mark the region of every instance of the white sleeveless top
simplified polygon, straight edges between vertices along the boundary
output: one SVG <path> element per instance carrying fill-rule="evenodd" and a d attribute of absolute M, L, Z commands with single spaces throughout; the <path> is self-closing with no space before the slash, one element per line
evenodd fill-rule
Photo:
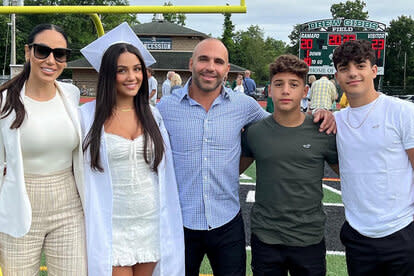
<path fill-rule="evenodd" d="M 143 154 L 144 136 L 142 135 L 133 140 L 128 139 L 111 133 L 105 133 L 107 152 L 112 181 L 113 194 L 112 239 L 112 258 L 113 266 L 130 266 L 138 263 L 155 262 L 160 259 L 160 245 L 159 222 L 160 218 L 159 203 L 159 186 L 153 181 L 152 172 L 149 165 L 145 162 Z"/>
<path fill-rule="evenodd" d="M 77 147 L 79 143 L 79 137 L 76 132 L 74 125 L 66 110 L 60 94 L 57 90 L 55 97 L 47 101 L 37 101 L 25 95 L 23 99 L 24 106 L 27 114 L 20 128 L 21 149 L 22 151 L 24 172 L 35 174 L 47 174 L 63 170 L 72 166 L 72 153 Z"/>

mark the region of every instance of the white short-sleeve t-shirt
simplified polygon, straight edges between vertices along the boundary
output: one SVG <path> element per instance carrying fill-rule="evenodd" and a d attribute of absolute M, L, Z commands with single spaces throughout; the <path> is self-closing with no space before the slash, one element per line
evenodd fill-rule
<path fill-rule="evenodd" d="M 148 79 L 149 89 L 149 96 L 153 90 L 155 90 L 155 94 L 150 99 L 150 103 L 153 105 L 155 105 L 157 98 L 157 88 L 158 84 L 156 79 L 152 76 Z"/>
<path fill-rule="evenodd" d="M 385 237 L 405 227 L 413 221 L 414 209 L 414 194 L 413 169 L 407 154 L 405 150 L 414 148 L 414 104 L 392 97 L 380 94 L 378 98 L 369 104 L 355 108 L 348 107 L 334 114 L 337 126 L 337 145 L 341 178 L 342 199 L 344 203 L 346 219 L 353 228 L 363 235 L 374 238 Z"/>

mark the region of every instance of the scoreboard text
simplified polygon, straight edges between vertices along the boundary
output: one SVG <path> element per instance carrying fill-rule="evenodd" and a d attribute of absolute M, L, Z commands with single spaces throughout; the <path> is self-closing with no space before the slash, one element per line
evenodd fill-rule
<path fill-rule="evenodd" d="M 304 32 L 300 34 L 299 57 L 305 61 L 310 68 L 309 74 L 334 74 L 335 71 L 332 59 L 333 52 L 337 46 L 341 45 L 341 44 L 351 40 L 362 39 L 370 41 L 372 49 L 374 50 L 377 58 L 378 74 L 383 76 L 384 72 L 385 52 L 385 32 L 359 32 L 349 33 L 327 32 Z"/>

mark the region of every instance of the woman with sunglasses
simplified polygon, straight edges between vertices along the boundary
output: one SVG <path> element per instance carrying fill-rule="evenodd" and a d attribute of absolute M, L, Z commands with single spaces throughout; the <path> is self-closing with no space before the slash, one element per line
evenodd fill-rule
<path fill-rule="evenodd" d="M 26 62 L 21 73 L 0 87 L 1 116 L 0 121 L 0 170 L 5 165 L 8 170 L 0 174 L 0 265 L 5 276 L 14 275 L 37 275 L 39 271 L 41 252 L 45 253 L 49 275 L 70 276 L 87 275 L 86 260 L 84 215 L 82 205 L 84 195 L 81 136 L 77 107 L 79 102 L 79 89 L 72 85 L 55 81 L 65 68 L 70 53 L 66 35 L 59 27 L 49 24 L 42 24 L 35 27 L 30 34 L 25 49 Z"/>

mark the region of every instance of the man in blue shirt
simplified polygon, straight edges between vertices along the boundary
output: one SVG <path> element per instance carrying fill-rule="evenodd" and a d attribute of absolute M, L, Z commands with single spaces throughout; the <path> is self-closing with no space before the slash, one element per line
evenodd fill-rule
<path fill-rule="evenodd" d="M 188 65 L 193 75 L 183 88 L 175 91 L 170 97 L 162 98 L 157 106 L 163 117 L 170 138 L 183 217 L 186 253 L 186 276 L 198 276 L 200 264 L 207 253 L 214 275 L 245 275 L 246 261 L 244 224 L 240 213 L 239 194 L 239 166 L 241 150 L 241 131 L 248 124 L 270 115 L 252 98 L 223 87 L 223 80 L 229 71 L 228 53 L 226 47 L 217 39 L 210 38 L 202 41 L 196 46 Z M 329 117 L 326 110 L 316 113 L 316 120 L 328 117 L 321 125 L 324 129 L 329 125 L 328 132 L 332 131 L 333 115 Z"/>
<path fill-rule="evenodd" d="M 256 84 L 254 80 L 250 78 L 251 72 L 248 70 L 247 69 L 244 73 L 244 82 L 243 80 L 244 91 L 246 95 L 254 97 L 252 96 L 254 95 L 256 88 Z"/>

